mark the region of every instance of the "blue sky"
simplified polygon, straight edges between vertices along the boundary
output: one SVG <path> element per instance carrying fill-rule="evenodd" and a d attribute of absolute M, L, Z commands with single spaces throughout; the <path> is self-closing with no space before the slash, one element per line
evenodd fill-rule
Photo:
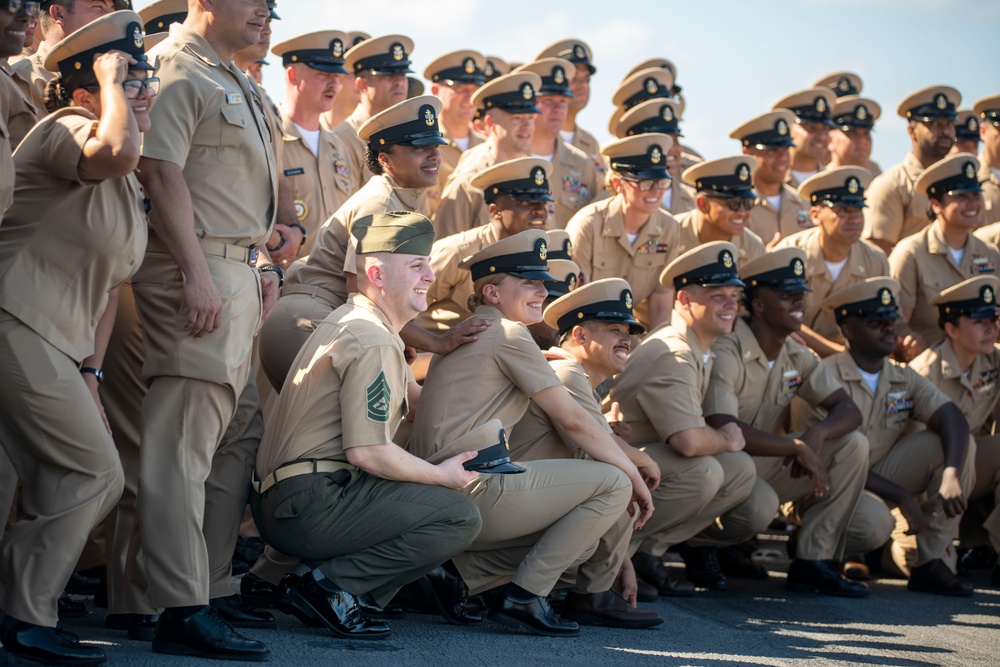
<path fill-rule="evenodd" d="M 839 69 L 858 72 L 864 81 L 863 95 L 878 101 L 884 109 L 874 135 L 873 158 L 885 168 L 900 161 L 909 148 L 904 121 L 894 114 L 898 103 L 908 94 L 927 85 L 944 84 L 957 88 L 963 95 L 963 108 L 984 95 L 1000 93 L 1000 0 L 737 0 L 600 2 L 588 0 L 566 2 L 459 0 L 366 0 L 362 2 L 278 0 L 277 10 L 283 20 L 273 22 L 273 43 L 318 29 L 362 30 L 376 36 L 401 32 L 414 40 L 413 68 L 418 74 L 436 57 L 450 51 L 469 48 L 510 60 L 527 61 L 556 39 L 576 37 L 590 44 L 598 71 L 593 78 L 591 100 L 578 122 L 604 142 L 610 138 L 606 126 L 614 108 L 609 100 L 623 75 L 635 64 L 649 57 L 667 57 L 677 65 L 687 104 L 683 126 L 684 141 L 709 159 L 737 153 L 739 145 L 727 136 L 736 125 L 767 110 L 784 95 L 807 87 L 820 76 Z M 276 102 L 285 96 L 279 58 L 272 58 L 263 82 Z M 150 3 L 136 0 L 137 8 Z"/>

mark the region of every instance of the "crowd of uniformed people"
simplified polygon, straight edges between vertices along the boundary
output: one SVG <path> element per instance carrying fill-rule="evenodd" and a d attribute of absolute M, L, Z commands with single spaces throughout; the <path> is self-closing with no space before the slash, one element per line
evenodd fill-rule
<path fill-rule="evenodd" d="M 674 62 L 658 57 L 637 64 L 619 84 L 604 146 L 576 122 L 598 69 L 589 44 L 561 39 L 522 65 L 467 49 L 438 56 L 414 79 L 408 37 L 328 29 L 271 41 L 277 7 L 269 0 L 158 0 L 136 12 L 126 0 L 0 0 L 0 512 L 9 517 L 0 546 L 0 659 L 34 664 L 93 665 L 106 661 L 103 651 L 59 627 L 59 619 L 86 612 L 76 594 L 85 589 L 107 608 L 106 625 L 165 654 L 262 661 L 270 651 L 235 628 L 275 626 L 273 608 L 341 638 L 376 640 L 390 636 L 389 620 L 416 608 L 468 627 L 490 621 L 542 636 L 577 636 L 582 624 L 651 629 L 664 619 L 638 603 L 730 587 L 727 578 L 769 578 L 765 566 L 751 557 L 756 536 L 777 524 L 788 527 L 788 591 L 862 598 L 883 567 L 907 578 L 909 591 L 959 597 L 974 593 L 961 572 L 993 566 L 992 585 L 1000 586 L 1000 476 L 998 306 L 1000 243 L 1000 93 L 965 103 L 955 88 L 931 84 L 898 103 L 913 148 L 884 171 L 871 160 L 872 129 L 884 111 L 853 72 L 836 72 L 785 96 L 732 130 L 733 154 L 708 160 L 683 142 L 684 101 Z M 284 70 L 284 99 L 277 107 L 259 84 L 266 57 Z M 233 551 L 256 545 L 256 561 L 233 590 Z M 665 565 L 670 550 L 685 567 Z"/>

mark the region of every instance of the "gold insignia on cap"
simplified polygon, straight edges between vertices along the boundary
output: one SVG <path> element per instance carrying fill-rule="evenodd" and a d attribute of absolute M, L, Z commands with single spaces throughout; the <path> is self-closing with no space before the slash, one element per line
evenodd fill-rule
<path fill-rule="evenodd" d="M 673 121 L 674 117 L 672 109 L 669 105 L 664 105 L 662 109 L 661 116 L 662 120 L 669 122 Z"/>
<path fill-rule="evenodd" d="M 433 109 L 434 108 L 428 107 L 424 109 L 424 121 L 427 126 L 433 127 L 435 123 L 435 117 Z"/>
<path fill-rule="evenodd" d="M 892 296 L 890 290 L 887 288 L 882 288 L 879 293 L 879 298 L 882 304 L 886 306 L 890 305 L 892 301 Z"/>
<path fill-rule="evenodd" d="M 494 66 L 493 66 L 492 62 L 487 62 L 483 72 L 486 77 L 492 77 L 495 72 Z"/>
<path fill-rule="evenodd" d="M 983 302 L 988 304 L 993 303 L 994 299 L 993 289 L 987 286 L 983 289 L 982 298 Z"/>
<path fill-rule="evenodd" d="M 658 84 L 654 78 L 647 78 L 644 83 L 645 90 L 651 95 L 656 93 L 658 89 Z"/>
<path fill-rule="evenodd" d="M 331 45 L 331 49 L 333 57 L 338 58 L 342 57 L 344 49 L 343 48 L 343 42 L 339 39 L 334 39 Z"/>
<path fill-rule="evenodd" d="M 802 276 L 804 273 L 804 265 L 801 259 L 795 258 L 792 264 L 793 273 L 797 276 Z"/>
<path fill-rule="evenodd" d="M 850 80 L 846 77 L 841 77 L 838 81 L 837 87 L 841 91 L 846 93 L 846 92 L 850 91 L 851 87 Z"/>
<path fill-rule="evenodd" d="M 74 65 L 74 69 L 78 70 L 82 69 L 82 64 L 79 62 L 75 62 Z"/>
<path fill-rule="evenodd" d="M 730 269 L 734 266 L 734 259 L 731 253 L 727 250 L 722 252 L 720 258 L 721 262 L 725 268 Z"/>
<path fill-rule="evenodd" d="M 565 82 L 565 73 L 562 67 L 558 66 L 553 68 L 553 79 L 555 83 L 560 85 Z"/>
<path fill-rule="evenodd" d="M 139 49 L 143 48 L 144 44 L 142 32 L 138 25 L 133 25 L 132 30 L 132 37 L 134 46 Z"/>
<path fill-rule="evenodd" d="M 575 274 L 570 274 L 567 280 L 567 285 L 569 290 L 572 291 L 576 289 L 577 283 L 577 278 Z"/>
<path fill-rule="evenodd" d="M 741 182 L 747 182 L 750 178 L 750 170 L 747 164 L 741 163 L 739 167 L 737 172 L 738 178 Z"/>
<path fill-rule="evenodd" d="M 403 47 L 399 44 L 394 44 L 391 48 L 391 55 L 394 61 L 400 61 L 404 59 L 405 53 Z"/>
<path fill-rule="evenodd" d="M 633 298 L 631 292 L 625 289 L 623 296 L 623 300 L 625 305 L 627 309 L 632 310 L 633 306 Z"/>
<path fill-rule="evenodd" d="M 868 115 L 868 111 L 865 105 L 860 105 L 856 108 L 855 115 L 856 119 L 863 121 L 867 119 Z"/>
<path fill-rule="evenodd" d="M 964 166 L 964 174 L 967 179 L 972 180 L 976 178 L 976 172 L 974 164 L 971 162 L 966 162 Z"/>
<path fill-rule="evenodd" d="M 819 113 L 824 113 L 827 109 L 827 105 L 826 101 L 824 97 L 818 97 L 815 102 L 815 110 Z"/>
<path fill-rule="evenodd" d="M 662 159 L 662 154 L 661 149 L 657 146 L 653 146 L 650 150 L 649 154 L 650 162 L 655 165 L 660 163 Z"/>
<path fill-rule="evenodd" d="M 541 241 L 538 250 L 538 254 L 539 258 L 543 261 L 547 261 L 547 247 L 544 241 Z"/>
<path fill-rule="evenodd" d="M 860 184 L 857 178 L 852 176 L 848 179 L 847 186 L 848 192 L 851 194 L 857 194 L 860 188 Z"/>
<path fill-rule="evenodd" d="M 980 128 L 977 120 L 974 116 L 970 116 L 967 122 L 967 129 L 972 132 L 976 131 Z"/>
<path fill-rule="evenodd" d="M 522 88 L 521 91 L 523 99 L 528 100 L 532 99 L 534 92 L 532 87 L 529 83 L 525 83 Z"/>
<path fill-rule="evenodd" d="M 566 239 L 564 246 L 567 255 L 572 256 L 573 246 L 571 241 L 567 240 Z"/>
<path fill-rule="evenodd" d="M 501 429 L 499 433 L 500 442 L 505 448 L 509 449 L 508 440 L 506 435 L 505 430 Z"/>
<path fill-rule="evenodd" d="M 586 54 L 584 49 L 582 45 L 578 44 L 574 46 L 574 56 L 578 59 L 586 59 Z"/>
<path fill-rule="evenodd" d="M 779 135 L 783 136 L 788 134 L 789 130 L 787 122 L 783 119 L 779 119 L 776 124 L 775 129 Z"/>
<path fill-rule="evenodd" d="M 934 102 L 936 107 L 941 110 L 946 109 L 948 103 L 947 98 L 944 94 L 940 93 L 935 97 Z"/>
<path fill-rule="evenodd" d="M 540 167 L 536 167 L 532 172 L 532 176 L 534 183 L 538 186 L 544 185 L 545 181 L 545 174 L 544 169 Z"/>

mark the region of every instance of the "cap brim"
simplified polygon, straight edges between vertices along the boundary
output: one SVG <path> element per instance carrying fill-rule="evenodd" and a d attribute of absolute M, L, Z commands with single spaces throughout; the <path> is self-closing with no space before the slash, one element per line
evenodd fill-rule
<path fill-rule="evenodd" d="M 422 147 L 446 145 L 449 143 L 440 136 L 432 136 L 430 137 L 423 137 L 401 142 L 396 142 L 395 145 L 415 147 Z M 390 144 L 395 143 L 387 140 L 386 143 Z"/>
<path fill-rule="evenodd" d="M 415 72 L 407 66 L 394 67 L 390 68 L 383 67 L 367 68 L 361 71 L 368 71 L 373 72 L 377 75 L 403 75 Z"/>
<path fill-rule="evenodd" d="M 997 308 L 994 306 L 983 306 L 985 307 L 978 308 L 963 314 L 963 315 L 972 319 L 982 319 L 991 320 L 997 318 Z"/>
<path fill-rule="evenodd" d="M 764 150 L 772 148 L 791 147 L 795 146 L 794 142 L 789 138 L 787 137 L 781 140 L 764 143 L 757 142 L 754 147 L 760 150 Z"/>
<path fill-rule="evenodd" d="M 984 191 L 978 180 L 966 182 L 951 188 L 943 194 L 958 194 L 978 192 L 980 193 Z"/>
<path fill-rule="evenodd" d="M 281 18 L 273 9 L 271 10 L 270 11 L 269 18 L 273 20 L 281 20 Z"/>
<path fill-rule="evenodd" d="M 524 193 L 519 193 L 503 192 L 499 194 L 508 196 L 520 202 L 554 202 L 555 200 L 550 194 Z M 556 259 L 550 255 L 550 259 Z"/>
<path fill-rule="evenodd" d="M 629 171 L 640 179 L 653 179 L 672 178 L 666 168 L 651 168 L 649 169 L 643 169 L 636 171 Z"/>
<path fill-rule="evenodd" d="M 525 271 L 523 272 L 505 272 L 509 275 L 520 278 L 530 280 L 535 280 L 556 282 L 556 278 L 546 271 Z"/>
<path fill-rule="evenodd" d="M 512 106 L 497 105 L 490 108 L 493 109 L 498 109 L 505 112 L 517 115 L 518 114 L 541 114 L 540 109 L 534 105 Z M 485 109 L 482 111 L 488 111 L 491 109 Z"/>
<path fill-rule="evenodd" d="M 518 474 L 527 471 L 524 467 L 509 462 L 493 465 L 489 465 L 481 467 L 466 467 L 467 470 L 484 474 Z"/>
<path fill-rule="evenodd" d="M 760 287 L 766 287 L 775 291 L 788 292 L 797 292 L 801 291 L 808 292 L 812 291 L 806 282 L 802 281 L 794 281 L 790 280 L 776 283 L 757 285 Z"/>
<path fill-rule="evenodd" d="M 702 283 L 696 281 L 692 284 L 698 284 L 704 287 L 726 287 L 730 286 L 739 287 L 745 287 L 745 283 L 736 277 L 724 280 Z"/>
<path fill-rule="evenodd" d="M 344 65 L 337 65 L 322 63 L 318 63 L 306 62 L 305 64 L 309 67 L 318 71 L 329 73 L 349 74 L 349 72 Z"/>
<path fill-rule="evenodd" d="M 152 71 L 156 71 L 157 68 L 144 56 L 143 59 L 137 59 L 137 63 L 133 65 L 129 65 L 128 70 Z"/>

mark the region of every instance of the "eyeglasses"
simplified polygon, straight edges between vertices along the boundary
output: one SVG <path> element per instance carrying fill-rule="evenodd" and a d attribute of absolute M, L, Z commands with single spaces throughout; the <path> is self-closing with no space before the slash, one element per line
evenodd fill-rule
<path fill-rule="evenodd" d="M 954 131 L 954 120 L 938 118 L 924 121 L 921 121 L 927 128 L 937 132 L 942 132 L 950 130 Z"/>
<path fill-rule="evenodd" d="M 621 180 L 631 183 L 636 184 L 637 188 L 642 192 L 648 192 L 655 189 L 664 190 L 669 189 L 673 180 L 669 178 L 651 179 L 639 179 L 622 176 Z"/>
<path fill-rule="evenodd" d="M 156 77 L 151 77 L 144 80 L 137 79 L 124 81 L 122 84 L 127 99 L 133 99 L 138 98 L 144 88 L 147 90 L 150 97 L 157 96 L 160 84 L 160 79 Z"/>
<path fill-rule="evenodd" d="M 16 14 L 23 10 L 28 17 L 34 17 L 38 16 L 40 9 L 40 2 L 33 0 L 7 0 L 6 9 L 11 14 Z"/>
<path fill-rule="evenodd" d="M 731 211 L 736 212 L 742 209 L 750 212 L 756 204 L 756 198 L 750 197 L 730 197 L 709 195 L 709 198 L 725 203 L 726 207 Z"/>

